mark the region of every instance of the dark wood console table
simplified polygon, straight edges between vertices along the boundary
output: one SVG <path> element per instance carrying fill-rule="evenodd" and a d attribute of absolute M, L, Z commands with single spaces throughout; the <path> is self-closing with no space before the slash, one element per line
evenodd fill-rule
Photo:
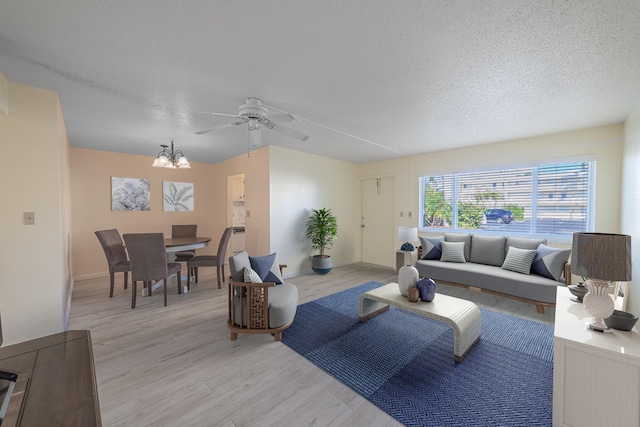
<path fill-rule="evenodd" d="M 17 379 L 2 427 L 9 426 L 80 426 L 84 427 L 101 426 L 101 420 L 90 333 L 83 330 L 73 330 L 5 347 L 0 349 L 0 370 L 17 374 Z M 1 405 L 4 395 L 0 399 Z"/>

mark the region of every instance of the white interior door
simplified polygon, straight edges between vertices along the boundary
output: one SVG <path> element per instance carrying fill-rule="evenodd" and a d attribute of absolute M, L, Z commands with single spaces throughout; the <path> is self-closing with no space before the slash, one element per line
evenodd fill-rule
<path fill-rule="evenodd" d="M 361 241 L 362 245 L 362 261 L 364 262 L 394 267 L 394 225 L 395 185 L 393 176 L 382 178 L 362 179 Z"/>

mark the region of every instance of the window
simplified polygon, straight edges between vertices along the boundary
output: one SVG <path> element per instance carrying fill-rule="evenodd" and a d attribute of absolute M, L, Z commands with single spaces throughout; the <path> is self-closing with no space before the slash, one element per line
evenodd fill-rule
<path fill-rule="evenodd" d="M 589 161 L 521 168 L 480 171 L 420 177 L 420 226 L 432 230 L 460 230 L 517 235 L 539 235 L 561 240 L 570 241 L 573 232 L 593 231 L 594 178 L 596 161 Z"/>

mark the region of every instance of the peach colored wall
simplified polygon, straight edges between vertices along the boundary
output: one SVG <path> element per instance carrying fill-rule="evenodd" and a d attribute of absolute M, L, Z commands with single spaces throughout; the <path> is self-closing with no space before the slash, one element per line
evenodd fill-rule
<path fill-rule="evenodd" d="M 73 274 L 76 279 L 107 274 L 108 270 L 105 256 L 95 235 L 96 230 L 115 228 L 122 234 L 140 232 L 162 232 L 169 238 L 172 224 L 198 224 L 198 235 L 212 237 L 214 243 L 198 252 L 204 254 L 213 254 L 227 221 L 225 212 L 214 213 L 214 194 L 226 190 L 213 180 L 213 165 L 192 162 L 192 169 L 172 170 L 152 167 L 153 156 L 141 156 L 71 147 L 71 174 L 73 235 Z M 144 178 L 150 180 L 151 196 L 151 211 L 111 211 L 111 177 Z M 163 212 L 163 181 L 189 182 L 194 184 L 194 212 Z"/>
<path fill-rule="evenodd" d="M 251 217 L 247 218 L 247 249 L 252 253 L 269 250 L 268 210 L 269 192 L 268 169 L 268 147 L 252 152 L 250 157 L 243 155 L 215 165 L 193 162 L 191 169 L 170 170 L 150 167 L 154 156 L 141 156 L 72 147 L 71 152 L 71 175 L 73 230 L 72 236 L 73 248 L 73 275 L 76 279 L 103 276 L 108 273 L 106 260 L 95 234 L 96 230 L 115 228 L 122 234 L 133 232 L 161 232 L 170 237 L 172 224 L 198 224 L 198 235 L 212 237 L 212 243 L 197 253 L 215 255 L 219 240 L 225 228 L 232 224 L 228 212 L 227 177 L 245 172 L 246 206 L 251 212 Z M 111 177 L 150 178 L 151 192 L 151 211 L 111 211 Z M 163 181 L 190 182 L 194 184 L 194 212 L 163 212 L 162 189 Z"/>
<path fill-rule="evenodd" d="M 3 183 L 3 206 L 0 212 L 0 239 L 3 243 L 0 247 L 0 269 L 3 273 L 0 282 L 0 311 L 2 318 L 4 346 L 63 331 L 67 326 L 69 298 L 73 284 L 69 271 L 69 195 L 67 167 L 67 136 L 57 94 L 53 92 L 9 82 L 7 86 L 8 116 L 0 112 L 0 137 L 4 157 L 11 159 L 0 170 L 0 177 Z M 23 212 L 36 212 L 36 225 L 23 225 Z"/>

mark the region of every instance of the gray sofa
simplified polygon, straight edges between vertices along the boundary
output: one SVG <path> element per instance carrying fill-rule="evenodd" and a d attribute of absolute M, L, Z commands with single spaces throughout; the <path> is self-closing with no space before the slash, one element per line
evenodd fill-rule
<path fill-rule="evenodd" d="M 539 239 L 473 234 L 445 233 L 437 237 L 420 237 L 421 245 L 416 266 L 420 276 L 429 277 L 438 282 L 490 293 L 534 304 L 539 313 L 544 313 L 544 307 L 555 307 L 557 286 L 563 286 L 571 282 L 568 261 L 571 250 L 554 248 L 546 245 L 546 239 Z"/>

